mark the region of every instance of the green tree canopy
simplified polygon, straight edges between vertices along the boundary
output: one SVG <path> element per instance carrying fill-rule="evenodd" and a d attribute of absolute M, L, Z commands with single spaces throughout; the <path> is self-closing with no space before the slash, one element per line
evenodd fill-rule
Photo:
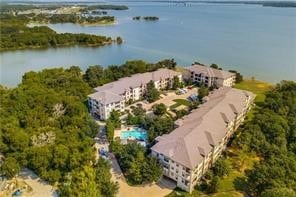
<path fill-rule="evenodd" d="M 147 85 L 146 99 L 147 99 L 149 103 L 150 101 L 150 103 L 155 101 L 159 99 L 160 94 L 158 90 L 156 89 L 153 81 L 150 81 Z"/>
<path fill-rule="evenodd" d="M 166 108 L 165 104 L 161 103 L 159 104 L 157 104 L 153 105 L 153 111 L 155 115 L 159 115 L 160 116 L 164 115 L 167 111 L 167 106 Z"/>

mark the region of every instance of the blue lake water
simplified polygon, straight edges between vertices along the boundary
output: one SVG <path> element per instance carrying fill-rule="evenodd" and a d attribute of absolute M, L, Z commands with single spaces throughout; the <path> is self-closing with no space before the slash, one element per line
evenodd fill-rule
<path fill-rule="evenodd" d="M 238 70 L 248 77 L 254 76 L 255 78 L 272 82 L 276 82 L 282 79 L 296 79 L 296 8 L 280 8 L 264 7 L 257 5 L 192 4 L 191 6 L 178 6 L 166 3 L 127 3 L 130 9 L 125 11 L 110 11 L 109 14 L 117 16 L 118 24 L 110 26 L 83 26 L 71 24 L 55 24 L 49 26 L 58 32 L 79 32 L 111 36 L 111 37 L 122 36 L 125 42 L 120 46 L 114 45 L 97 48 L 75 47 L 40 50 L 25 50 L 0 53 L 0 83 L 9 86 L 13 86 L 19 83 L 23 74 L 28 71 L 56 67 L 68 67 L 72 65 L 78 65 L 84 70 L 90 65 L 99 64 L 103 66 L 114 64 L 119 64 L 132 59 L 143 59 L 147 61 L 155 61 L 166 58 L 174 58 L 180 66 L 189 66 L 194 60 L 207 64 L 216 63 L 222 66 L 225 70 L 232 69 Z M 156 22 L 133 21 L 132 17 L 137 15 L 144 16 L 159 16 L 160 20 Z"/>

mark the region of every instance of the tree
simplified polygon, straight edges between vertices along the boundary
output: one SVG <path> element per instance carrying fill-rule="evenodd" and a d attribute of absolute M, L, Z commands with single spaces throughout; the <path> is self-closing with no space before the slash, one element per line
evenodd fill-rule
<path fill-rule="evenodd" d="M 156 64 L 160 66 L 158 67 L 164 67 L 170 69 L 175 69 L 177 64 L 174 59 L 167 59 L 160 61 Z"/>
<path fill-rule="evenodd" d="M 117 44 L 122 44 L 123 43 L 123 39 L 121 37 L 117 37 L 116 40 Z"/>
<path fill-rule="evenodd" d="M 216 193 L 218 190 L 219 178 L 218 176 L 214 176 L 213 179 L 212 179 L 207 187 L 207 193 Z"/>
<path fill-rule="evenodd" d="M 154 114 L 157 115 L 161 116 L 165 114 L 167 110 L 167 106 L 166 108 L 165 104 L 161 103 L 159 104 L 152 105 L 154 106 L 152 107 L 153 109 Z"/>
<path fill-rule="evenodd" d="M 1 167 L 1 174 L 4 174 L 8 179 L 12 178 L 20 172 L 20 166 L 17 160 L 12 157 L 7 157 L 4 161 L 4 162 Z"/>
<path fill-rule="evenodd" d="M 156 182 L 161 178 L 163 170 L 157 159 L 154 158 L 150 156 L 147 156 L 145 164 L 143 166 L 143 179 L 147 182 Z"/>
<path fill-rule="evenodd" d="M 61 188 L 61 195 L 64 196 L 77 196 L 82 197 L 86 196 L 93 197 L 100 197 L 101 195 L 100 191 L 96 182 L 96 176 L 95 171 L 92 167 L 88 166 L 84 166 L 80 169 L 75 169 L 71 174 L 68 181 L 64 182 L 62 187 Z"/>
<path fill-rule="evenodd" d="M 182 85 L 178 76 L 174 76 L 173 79 L 172 89 L 175 90 L 176 90 L 182 86 L 180 85 Z"/>
<path fill-rule="evenodd" d="M 230 169 L 229 165 L 224 161 L 226 160 L 221 158 L 217 160 L 214 165 L 213 170 L 214 174 L 220 177 L 222 177 L 229 174 Z"/>
<path fill-rule="evenodd" d="M 109 142 L 112 142 L 114 137 L 114 123 L 109 119 L 108 121 L 107 119 L 106 126 L 106 132 L 107 138 Z"/>
<path fill-rule="evenodd" d="M 216 64 L 211 64 L 210 67 L 215 69 L 219 69 L 219 66 Z"/>
<path fill-rule="evenodd" d="M 117 111 L 113 110 L 110 114 L 109 120 L 113 123 L 114 128 L 120 128 L 121 126 L 120 113 Z"/>
<path fill-rule="evenodd" d="M 154 181 L 158 181 L 162 174 L 162 168 L 156 159 L 149 156 L 147 154 L 142 146 L 136 143 L 130 143 L 126 145 L 121 145 L 119 142 L 114 150 L 118 150 L 114 152 L 118 160 L 120 166 L 128 182 L 133 185 L 141 184 L 146 183 L 150 183 Z M 119 145 L 122 148 L 118 148 Z"/>
<path fill-rule="evenodd" d="M 98 186 L 100 189 L 102 196 L 107 197 L 114 197 L 116 194 L 118 190 L 118 185 L 115 183 L 110 181 L 111 179 L 110 167 L 110 163 L 104 159 L 100 157 L 97 164 L 96 165 L 96 182 L 98 185 Z"/>
<path fill-rule="evenodd" d="M 90 66 L 86 71 L 84 77 L 85 81 L 92 87 L 96 87 L 103 84 L 103 82 L 102 80 L 104 76 L 104 70 L 101 66 L 97 65 L 93 66 Z"/>
<path fill-rule="evenodd" d="M 240 74 L 242 73 L 240 73 L 235 70 L 229 70 L 229 72 L 237 74 L 236 75 L 236 81 L 234 82 L 239 83 L 243 81 L 243 75 Z"/>
<path fill-rule="evenodd" d="M 156 89 L 153 81 L 151 80 L 147 85 L 146 97 L 148 101 L 149 103 L 150 101 L 150 103 L 155 101 L 159 99 L 160 94 L 158 90 Z"/>
<path fill-rule="evenodd" d="M 268 189 L 264 191 L 261 195 L 263 197 L 294 197 L 296 196 L 296 192 L 294 190 L 286 188 L 271 188 L 273 189 Z"/>
<path fill-rule="evenodd" d="M 206 96 L 209 94 L 209 91 L 207 87 L 203 85 L 198 89 L 198 96 L 200 100 L 200 101 Z"/>
<path fill-rule="evenodd" d="M 132 109 L 132 113 L 136 116 L 144 116 L 146 114 L 146 110 L 141 106 L 138 106 Z"/>

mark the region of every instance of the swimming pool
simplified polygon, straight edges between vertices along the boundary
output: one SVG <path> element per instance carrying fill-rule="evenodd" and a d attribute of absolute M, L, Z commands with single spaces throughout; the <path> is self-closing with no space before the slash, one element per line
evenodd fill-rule
<path fill-rule="evenodd" d="M 121 133 L 121 139 L 134 139 L 144 141 L 148 140 L 147 139 L 147 134 L 146 130 L 139 128 L 132 128 L 131 130 L 123 131 Z"/>

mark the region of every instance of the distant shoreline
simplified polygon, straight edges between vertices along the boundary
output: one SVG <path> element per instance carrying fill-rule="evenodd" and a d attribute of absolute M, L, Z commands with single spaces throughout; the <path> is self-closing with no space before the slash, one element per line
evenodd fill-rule
<path fill-rule="evenodd" d="M 171 1 L 167 0 L 126 0 L 121 1 L 117 1 L 117 2 L 126 3 L 149 2 L 162 3 L 166 3 L 187 4 L 203 3 L 214 4 L 237 4 L 256 5 L 260 5 L 263 7 L 269 7 L 288 8 L 296 8 L 296 2 L 294 1 L 254 1 L 246 0 L 248 1 L 241 0 L 243 1 L 225 0 L 220 1 L 206 0 L 181 0 L 179 1 L 175 0 Z M 91 1 L 40 1 L 27 1 L 21 0 L 23 1 L 19 1 L 11 0 L 13 1 L 5 0 L 1 2 L 3 3 L 14 4 L 24 4 L 28 5 L 33 4 L 45 5 L 58 4 L 70 5 L 75 4 L 99 4 L 103 2 Z"/>

